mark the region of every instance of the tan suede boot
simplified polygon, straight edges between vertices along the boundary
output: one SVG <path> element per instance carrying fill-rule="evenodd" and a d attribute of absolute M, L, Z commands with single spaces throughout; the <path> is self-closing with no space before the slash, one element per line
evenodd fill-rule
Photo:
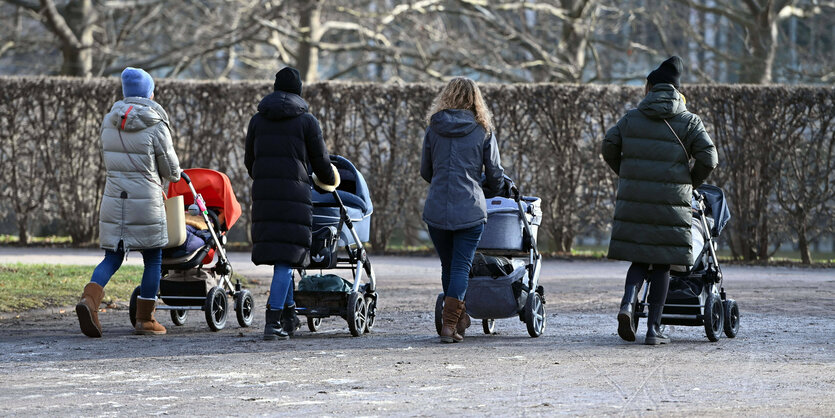
<path fill-rule="evenodd" d="M 465 335 L 466 329 L 471 326 L 471 319 L 467 313 L 466 310 L 465 302 L 462 302 L 462 312 L 457 323 L 456 329 L 457 333 L 463 337 Z"/>
<path fill-rule="evenodd" d="M 442 316 L 443 320 L 443 324 L 440 336 L 440 341 L 443 343 L 451 343 L 463 341 L 463 337 L 457 332 L 457 325 L 464 308 L 464 302 L 452 297 L 446 297 L 444 301 L 444 306 Z"/>
<path fill-rule="evenodd" d="M 82 332 L 89 337 L 98 338 L 102 336 L 102 328 L 98 318 L 99 307 L 104 295 L 104 291 L 102 286 L 94 282 L 90 282 L 84 287 L 81 299 L 76 306 L 76 312 Z"/>
<path fill-rule="evenodd" d="M 160 323 L 155 320 L 154 315 L 156 300 L 154 299 L 144 299 L 140 297 L 137 300 L 136 317 L 135 334 L 142 335 L 157 335 L 166 334 L 166 329 Z"/>

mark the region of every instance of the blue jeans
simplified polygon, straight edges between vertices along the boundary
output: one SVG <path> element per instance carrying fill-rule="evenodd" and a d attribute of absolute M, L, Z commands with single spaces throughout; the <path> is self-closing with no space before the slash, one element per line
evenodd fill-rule
<path fill-rule="evenodd" d="M 162 253 L 161 248 L 141 250 L 143 256 L 144 266 L 144 270 L 140 287 L 140 296 L 144 299 L 155 299 L 157 295 L 161 276 L 161 259 Z M 114 274 L 120 268 L 125 256 L 125 252 L 120 246 L 117 251 L 105 250 L 105 259 L 95 268 L 90 281 L 105 287 Z"/>
<path fill-rule="evenodd" d="M 294 305 L 293 296 L 293 290 L 294 286 L 293 279 L 293 271 L 289 265 L 275 264 L 274 271 L 270 289 L 270 294 L 268 300 L 268 307 L 273 310 L 279 310 L 285 307 L 289 307 Z"/>
<path fill-rule="evenodd" d="M 428 226 L 429 233 L 440 259 L 442 267 L 442 285 L 445 296 L 463 300 L 466 293 L 471 265 L 484 228 L 484 223 L 473 227 L 456 231 L 439 229 Z"/>

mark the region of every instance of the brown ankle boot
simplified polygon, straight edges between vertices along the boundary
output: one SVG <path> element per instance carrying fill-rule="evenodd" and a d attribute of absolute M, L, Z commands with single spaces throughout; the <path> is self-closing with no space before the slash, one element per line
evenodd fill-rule
<path fill-rule="evenodd" d="M 89 337 L 98 338 L 102 336 L 102 330 L 100 322 L 98 318 L 98 310 L 104 294 L 103 287 L 97 283 L 91 282 L 84 287 L 81 299 L 76 306 L 76 312 L 82 332 Z"/>
<path fill-rule="evenodd" d="M 457 333 L 463 337 L 465 335 L 466 329 L 470 327 L 471 323 L 471 319 L 467 313 L 466 310 L 465 302 L 461 302 L 462 304 L 462 312 L 457 323 L 456 328 Z"/>
<path fill-rule="evenodd" d="M 155 320 L 154 315 L 156 300 L 154 299 L 144 299 L 140 297 L 137 298 L 135 334 L 142 335 L 158 335 L 166 333 L 166 329 L 160 323 Z"/>
<path fill-rule="evenodd" d="M 457 331 L 457 325 L 464 308 L 464 302 L 452 297 L 446 297 L 444 301 L 443 314 L 442 312 L 443 326 L 440 335 L 440 341 L 443 343 L 463 342 L 463 338 Z"/>

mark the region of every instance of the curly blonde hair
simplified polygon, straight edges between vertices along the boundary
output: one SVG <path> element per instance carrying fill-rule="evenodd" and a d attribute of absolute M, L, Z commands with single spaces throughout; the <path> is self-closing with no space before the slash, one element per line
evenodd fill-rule
<path fill-rule="evenodd" d="M 483 127 L 487 132 L 491 132 L 493 129 L 491 112 L 486 105 L 480 90 L 474 81 L 465 77 L 456 77 L 449 81 L 449 82 L 435 99 L 426 120 L 427 124 L 431 123 L 431 117 L 436 113 L 448 109 L 461 109 L 473 111 L 477 123 Z"/>

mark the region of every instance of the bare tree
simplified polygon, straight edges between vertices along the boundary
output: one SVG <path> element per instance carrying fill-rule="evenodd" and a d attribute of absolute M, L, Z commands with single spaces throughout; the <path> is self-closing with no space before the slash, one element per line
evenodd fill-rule
<path fill-rule="evenodd" d="M 828 229 L 817 227 L 822 223 L 831 223 L 835 211 L 832 202 L 835 197 L 835 103 L 829 95 L 819 94 L 798 118 L 798 124 L 788 137 L 787 147 L 791 151 L 784 153 L 783 164 L 776 194 L 778 202 L 787 215 L 786 219 L 797 235 L 797 242 L 803 264 L 811 264 L 810 243 L 819 237 Z"/>

